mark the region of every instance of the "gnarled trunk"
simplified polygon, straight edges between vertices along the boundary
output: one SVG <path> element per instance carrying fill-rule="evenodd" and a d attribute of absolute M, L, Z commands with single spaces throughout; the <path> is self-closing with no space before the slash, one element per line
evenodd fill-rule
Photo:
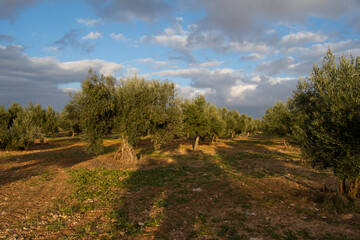
<path fill-rule="evenodd" d="M 360 177 L 358 177 L 358 178 L 352 181 L 350 185 L 349 191 L 348 192 L 348 196 L 352 198 L 356 198 L 359 186 L 360 186 Z"/>
<path fill-rule="evenodd" d="M 200 137 L 201 136 L 196 136 L 195 142 L 193 150 L 196 151 L 198 151 L 198 145 Z"/>
<path fill-rule="evenodd" d="M 347 193 L 346 188 L 346 178 L 344 177 L 340 183 L 339 188 L 339 190 L 338 191 L 343 194 L 346 194 Z"/>
<path fill-rule="evenodd" d="M 114 157 L 115 160 L 119 160 L 124 163 L 127 163 L 134 164 L 138 159 L 136 155 L 136 153 L 133 147 L 129 144 L 127 140 L 129 138 L 125 137 L 122 138 L 122 143 Z"/>

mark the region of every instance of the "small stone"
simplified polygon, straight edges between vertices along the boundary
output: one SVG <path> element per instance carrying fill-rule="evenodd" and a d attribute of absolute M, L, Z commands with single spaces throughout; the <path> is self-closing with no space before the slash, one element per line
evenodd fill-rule
<path fill-rule="evenodd" d="M 266 217 L 266 219 L 265 217 L 266 221 L 270 221 L 270 217 Z"/>
<path fill-rule="evenodd" d="M 2 211 L 1 214 L 2 215 L 6 215 L 8 213 L 6 211 Z"/>
<path fill-rule="evenodd" d="M 139 227 L 140 226 L 143 226 L 146 225 L 142 222 L 138 222 Z"/>
<path fill-rule="evenodd" d="M 326 216 L 322 216 L 322 219 L 327 219 L 327 217 Z"/>
<path fill-rule="evenodd" d="M 200 188 L 193 188 L 192 191 L 197 192 L 201 192 L 203 190 Z"/>
<path fill-rule="evenodd" d="M 95 201 L 91 199 L 88 199 L 83 202 L 85 203 L 93 203 Z"/>
<path fill-rule="evenodd" d="M 305 220 L 307 220 L 307 217 L 306 216 L 302 216 L 301 218 L 300 216 L 300 219 Z"/>
<path fill-rule="evenodd" d="M 256 216 L 257 214 L 253 212 L 254 213 L 249 212 L 245 212 L 246 215 L 251 216 Z"/>

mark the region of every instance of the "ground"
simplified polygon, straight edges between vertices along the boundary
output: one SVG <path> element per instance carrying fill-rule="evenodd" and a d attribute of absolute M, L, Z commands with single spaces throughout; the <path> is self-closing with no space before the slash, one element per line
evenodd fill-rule
<path fill-rule="evenodd" d="M 96 157 L 86 153 L 80 139 L 68 137 L 49 138 L 45 144 L 36 144 L 28 151 L 0 152 L 0 239 L 252 239 L 360 239 L 360 213 L 358 205 L 336 195 L 337 180 L 330 170 L 314 169 L 301 159 L 296 148 L 284 148 L 282 140 L 259 135 L 232 139 L 222 139 L 217 143 L 202 143 L 195 154 L 192 150 L 192 140 L 176 139 L 158 151 L 154 151 L 148 139 L 143 139 L 135 149 L 141 158 L 136 165 L 128 165 L 112 159 L 120 143 L 120 139 L 110 138 L 105 140 L 105 153 Z"/>

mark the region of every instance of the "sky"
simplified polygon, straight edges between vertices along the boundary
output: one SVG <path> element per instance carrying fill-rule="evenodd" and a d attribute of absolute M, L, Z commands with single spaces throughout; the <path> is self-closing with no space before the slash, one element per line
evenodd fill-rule
<path fill-rule="evenodd" d="M 68 92 L 80 89 L 90 67 L 100 74 L 109 75 L 124 79 L 137 75 L 149 79 L 168 80 L 176 84 L 179 98 L 192 98 L 199 94 L 204 94 L 207 100 L 218 107 L 227 107 L 257 118 L 263 116 L 265 110 L 278 101 L 286 101 L 296 88 L 298 79 L 310 76 L 314 64 L 321 65 L 324 56 L 329 48 L 338 56 L 351 54 L 355 56 L 360 56 L 360 0 L 172 0 L 0 0 L 0 105 L 7 107 L 14 101 L 26 106 L 31 101 L 45 107 L 50 105 L 60 112 L 69 99 Z"/>

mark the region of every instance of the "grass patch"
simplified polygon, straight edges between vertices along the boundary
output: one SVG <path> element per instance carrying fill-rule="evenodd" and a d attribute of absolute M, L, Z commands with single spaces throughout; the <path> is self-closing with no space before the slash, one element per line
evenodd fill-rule
<path fill-rule="evenodd" d="M 148 186 L 159 187 L 174 180 L 180 176 L 186 176 L 187 174 L 186 172 L 179 169 L 167 167 L 157 167 L 159 168 L 147 169 L 141 169 L 139 170 L 134 172 L 130 172 L 128 177 L 124 181 L 127 187 L 131 190 L 137 190 L 143 187 Z"/>
<path fill-rule="evenodd" d="M 127 177 L 129 173 L 124 171 L 118 170 L 111 170 L 103 169 L 95 170 L 82 169 L 78 170 L 73 170 L 69 172 L 69 176 L 68 183 L 75 183 L 74 191 L 70 197 L 81 202 L 88 200 L 93 200 L 97 199 L 104 203 L 110 202 L 118 198 L 118 190 L 124 188 L 123 178 Z"/>

